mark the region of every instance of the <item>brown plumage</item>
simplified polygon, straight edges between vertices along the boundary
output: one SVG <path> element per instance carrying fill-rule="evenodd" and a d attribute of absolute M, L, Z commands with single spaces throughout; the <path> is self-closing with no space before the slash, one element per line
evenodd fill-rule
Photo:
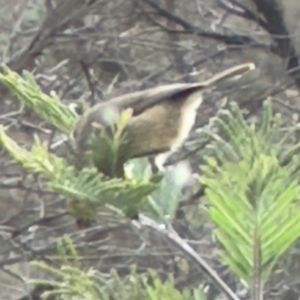
<path fill-rule="evenodd" d="M 130 148 L 131 158 L 150 156 L 157 155 L 155 162 L 160 168 L 168 155 L 183 144 L 194 124 L 198 108 L 201 104 L 203 91 L 222 80 L 243 74 L 248 71 L 256 68 L 253 63 L 247 63 L 230 68 L 217 74 L 208 80 L 198 83 L 182 83 L 165 85 L 116 97 L 107 102 L 100 103 L 87 110 L 79 120 L 76 126 L 73 134 L 78 148 L 83 150 L 86 141 L 92 129 L 92 123 L 98 123 L 104 128 L 117 120 L 119 115 L 124 109 L 131 108 L 133 112 L 133 115 L 126 127 L 128 146 Z M 115 116 L 109 120 L 108 115 Z"/>

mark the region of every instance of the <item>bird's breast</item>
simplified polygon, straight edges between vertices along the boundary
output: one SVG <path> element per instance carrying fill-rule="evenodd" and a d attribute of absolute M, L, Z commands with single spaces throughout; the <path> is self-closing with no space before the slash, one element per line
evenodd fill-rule
<path fill-rule="evenodd" d="M 177 136 L 172 146 L 172 151 L 174 151 L 180 147 L 187 138 L 195 123 L 197 114 L 197 110 L 200 105 L 201 105 L 202 101 L 202 93 L 199 92 L 192 95 L 190 97 L 184 104 L 181 108 L 181 112 L 180 123 Z"/>

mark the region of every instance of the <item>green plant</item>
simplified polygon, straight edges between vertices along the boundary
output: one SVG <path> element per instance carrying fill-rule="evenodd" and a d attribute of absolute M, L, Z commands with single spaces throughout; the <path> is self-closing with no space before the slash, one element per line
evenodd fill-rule
<path fill-rule="evenodd" d="M 253 299 L 261 299 L 265 282 L 269 279 L 271 272 L 279 257 L 300 237 L 300 204 L 299 199 L 300 157 L 298 153 L 299 144 L 293 145 L 293 134 L 298 130 L 298 126 L 285 133 L 281 130 L 281 121 L 279 117 L 272 114 L 271 104 L 270 100 L 264 103 L 262 120 L 260 124 L 247 124 L 236 104 L 232 104 L 232 112 L 224 111 L 216 120 L 216 124 L 219 131 L 218 135 L 205 132 L 213 137 L 214 141 L 210 147 L 211 154 L 206 160 L 206 164 L 202 168 L 203 174 L 199 180 L 206 186 L 206 194 L 209 204 L 207 211 L 210 218 L 216 226 L 215 235 L 217 239 L 223 247 L 222 259 L 238 277 L 245 282 L 250 289 Z"/>
<path fill-rule="evenodd" d="M 58 244 L 58 251 L 61 262 L 61 268 L 51 267 L 45 263 L 35 261 L 32 264 L 47 273 L 52 275 L 53 280 L 31 280 L 32 283 L 47 287 L 49 291 L 43 293 L 43 300 L 51 296 L 57 296 L 63 300 L 100 300 L 115 300 L 120 299 L 127 300 L 138 300 L 142 299 L 149 300 L 205 300 L 203 293 L 199 289 L 191 290 L 185 289 L 181 292 L 174 287 L 174 279 L 170 275 L 168 280 L 162 281 L 154 270 L 150 270 L 141 276 L 137 274 L 134 267 L 131 268 L 130 274 L 123 279 L 120 278 L 115 270 L 111 270 L 110 274 L 103 274 L 95 270 L 91 269 L 83 271 L 80 265 L 78 255 L 70 239 L 64 237 Z"/>
<path fill-rule="evenodd" d="M 257 123 L 246 121 L 237 105 L 233 104 L 230 111 L 224 110 L 215 119 L 213 123 L 218 132 L 203 129 L 202 133 L 211 139 L 211 143 L 199 155 L 206 156 L 199 179 L 204 186 L 208 205 L 205 209 L 209 218 L 215 225 L 214 235 L 222 247 L 221 259 L 249 290 L 253 300 L 263 299 L 264 286 L 269 279 L 279 258 L 290 248 L 300 235 L 299 181 L 300 169 L 299 144 L 294 137 L 300 126 L 284 129 L 280 116 L 273 114 L 270 99 L 264 103 L 262 118 Z M 111 206 L 128 216 L 135 216 L 138 210 L 142 208 L 151 213 L 152 218 L 164 223 L 165 229 L 154 228 L 167 236 L 176 246 L 199 266 L 232 300 L 238 298 L 196 252 L 170 228 L 181 197 L 181 179 L 177 182 L 178 186 L 174 188 L 175 177 L 170 173 L 153 176 L 149 171 L 148 164 L 132 161 L 125 165 L 125 177 L 121 179 L 114 176 L 119 172 L 119 158 L 123 159 L 122 147 L 123 131 L 131 113 L 125 112 L 117 125 L 113 129 L 111 136 L 102 133 L 94 139 L 91 149 L 83 159 L 84 165 L 79 168 L 71 157 L 61 158 L 48 152 L 47 145 L 41 143 L 37 136 L 31 151 L 23 149 L 6 135 L 4 128 L 0 126 L 0 142 L 13 158 L 30 172 L 41 176 L 48 189 L 58 192 L 65 197 L 71 211 L 75 217 L 93 219 L 102 206 Z M 143 275 L 137 275 L 133 269 L 131 274 L 121 280 L 114 270 L 106 276 L 93 269 L 83 270 L 73 245 L 68 239 L 64 239 L 64 243 L 57 248 L 61 258 L 61 268 L 53 268 L 41 261 L 35 264 L 46 272 L 53 275 L 54 281 L 34 281 L 38 284 L 52 287 L 44 296 L 57 295 L 62 299 L 162 299 L 204 299 L 199 289 L 179 292 L 174 286 L 174 282 L 172 277 L 165 281 L 160 280 L 158 274 L 150 270 Z M 42 93 L 29 72 L 22 77 L 3 66 L 3 72 L 0 76 L 0 81 L 16 94 L 20 101 L 65 134 L 70 134 L 78 117 L 70 108 L 60 102 L 53 93 L 49 96 Z M 94 146 L 103 150 L 96 153 Z"/>

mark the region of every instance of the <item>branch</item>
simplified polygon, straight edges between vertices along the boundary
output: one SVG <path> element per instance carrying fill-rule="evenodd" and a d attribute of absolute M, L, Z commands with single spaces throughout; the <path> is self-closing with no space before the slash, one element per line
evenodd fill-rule
<path fill-rule="evenodd" d="M 181 26 L 185 31 L 172 30 L 168 29 L 168 33 L 185 34 L 195 34 L 202 37 L 216 40 L 222 42 L 228 45 L 242 45 L 249 44 L 247 45 L 256 44 L 256 41 L 250 37 L 246 35 L 234 35 L 230 36 L 212 32 L 210 31 L 203 30 L 196 26 L 169 12 L 151 0 L 138 0 L 144 2 L 157 11 L 160 15 L 173 22 Z M 159 26 L 167 29 L 166 27 L 160 24 Z"/>
<path fill-rule="evenodd" d="M 151 228 L 157 232 L 163 235 L 178 248 L 187 256 L 189 257 L 191 261 L 213 281 L 217 285 L 219 289 L 227 295 L 229 299 L 234 300 L 241 300 L 218 275 L 206 262 L 203 258 L 201 258 L 189 244 L 182 240 L 176 232 L 171 228 L 165 229 L 159 224 L 143 215 L 139 215 L 139 223 L 132 221 L 132 225 L 141 229 L 141 225 Z"/>
<path fill-rule="evenodd" d="M 87 14 L 87 12 L 97 4 L 98 0 L 90 0 L 86 1 L 78 0 L 63 0 L 58 2 L 57 6 L 54 9 L 48 10 L 48 14 L 32 40 L 28 46 L 18 55 L 13 56 L 7 64 L 12 70 L 19 72 L 26 68 L 31 68 L 35 58 L 39 55 L 43 53 L 43 51 L 52 41 L 53 36 L 59 31 L 65 30 L 69 25 L 77 20 Z"/>
<path fill-rule="evenodd" d="M 85 59 L 81 59 L 79 62 L 79 64 L 83 73 L 85 77 L 89 88 L 91 93 L 91 106 L 95 105 L 95 88 L 94 86 L 92 77 L 90 73 L 90 69 L 88 63 L 83 60 Z"/>
<path fill-rule="evenodd" d="M 249 20 L 251 20 L 255 22 L 261 26 L 261 27 L 267 31 L 268 31 L 268 24 L 254 12 L 241 3 L 235 0 L 217 0 L 218 3 L 221 8 L 233 14 Z M 233 6 L 234 6 L 240 9 L 235 9 Z"/>
<path fill-rule="evenodd" d="M 282 9 L 277 1 L 271 0 L 252 0 L 256 6 L 258 11 L 262 13 L 267 21 L 268 26 L 268 31 L 271 36 L 273 40 L 276 44 L 277 48 L 276 54 L 283 59 L 287 59 L 287 65 L 286 70 L 291 71 L 290 74 L 293 78 L 296 85 L 300 88 L 300 71 L 299 58 L 296 50 L 292 40 L 291 40 L 289 32 L 285 24 L 283 13 Z"/>

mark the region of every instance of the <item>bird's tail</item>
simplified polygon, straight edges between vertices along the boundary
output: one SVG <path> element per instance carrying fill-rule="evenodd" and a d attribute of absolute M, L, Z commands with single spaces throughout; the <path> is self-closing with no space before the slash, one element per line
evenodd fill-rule
<path fill-rule="evenodd" d="M 241 76 L 248 71 L 254 70 L 255 68 L 255 64 L 253 63 L 246 63 L 238 65 L 237 65 L 214 75 L 214 76 L 204 81 L 197 83 L 199 87 L 207 87 L 217 83 L 226 79 L 232 78 L 237 76 Z"/>

